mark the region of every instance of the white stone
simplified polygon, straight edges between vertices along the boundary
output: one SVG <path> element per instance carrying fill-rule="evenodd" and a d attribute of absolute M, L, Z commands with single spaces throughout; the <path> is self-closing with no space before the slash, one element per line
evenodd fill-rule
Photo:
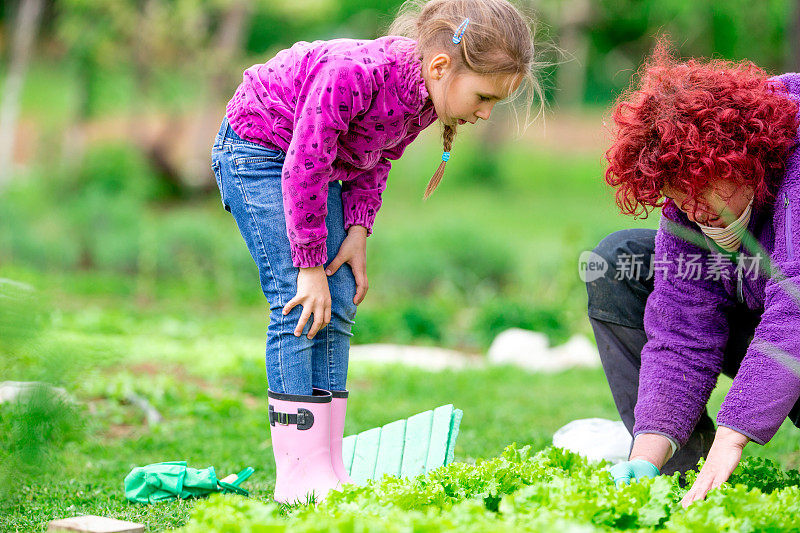
<path fill-rule="evenodd" d="M 564 344 L 551 348 L 551 355 L 560 362 L 565 367 L 575 367 L 579 366 L 586 367 L 598 367 L 601 363 L 598 351 L 595 345 L 583 335 L 574 335 Z"/>
<path fill-rule="evenodd" d="M 54 387 L 46 383 L 37 382 L 4 381 L 0 383 L 0 403 L 15 401 L 23 394 L 27 394 L 34 390 L 38 386 L 43 386 L 48 388 L 64 401 L 72 401 L 64 388 L 58 387 Z"/>
<path fill-rule="evenodd" d="M 632 438 L 627 429 L 621 421 L 615 421 L 599 418 L 590 418 L 574 420 L 556 431 L 552 440 L 554 446 L 569 450 L 594 461 L 606 460 L 615 464 L 628 459 Z"/>
<path fill-rule="evenodd" d="M 600 362 L 596 348 L 585 337 L 578 335 L 573 336 L 567 343 L 550 349 L 546 334 L 515 328 L 511 328 L 499 334 L 494 340 L 489 349 L 488 356 L 490 364 L 510 364 L 533 371 L 546 372 L 553 372 L 578 366 L 598 366 Z"/>
<path fill-rule="evenodd" d="M 350 351 L 350 364 L 401 364 L 438 372 L 447 369 L 480 368 L 490 365 L 508 364 L 536 372 L 553 372 L 574 367 L 595 367 L 600 365 L 600 359 L 595 346 L 586 338 L 580 335 L 575 335 L 565 344 L 550 349 L 546 334 L 515 328 L 503 332 L 496 337 L 485 357 L 437 347 L 387 344 L 378 343 L 374 344 L 352 345 Z"/>
<path fill-rule="evenodd" d="M 477 356 L 473 356 L 457 351 L 434 347 L 398 345 L 377 343 L 377 344 L 352 345 L 350 349 L 350 364 L 376 363 L 381 364 L 400 364 L 417 367 L 428 370 L 437 371 L 447 369 L 472 368 L 485 366 L 484 358 Z"/>
<path fill-rule="evenodd" d="M 500 333 L 493 341 L 488 352 L 488 359 L 491 364 L 510 364 L 539 370 L 548 366 L 549 342 L 546 336 L 542 333 L 515 328 L 511 328 Z"/>

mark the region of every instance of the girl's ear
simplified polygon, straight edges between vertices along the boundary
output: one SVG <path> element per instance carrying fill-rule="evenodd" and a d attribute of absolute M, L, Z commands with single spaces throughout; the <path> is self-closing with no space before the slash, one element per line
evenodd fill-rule
<path fill-rule="evenodd" d="M 452 61 L 449 55 L 445 53 L 440 53 L 433 57 L 428 64 L 428 74 L 431 79 L 439 80 L 443 78 L 452 66 Z"/>

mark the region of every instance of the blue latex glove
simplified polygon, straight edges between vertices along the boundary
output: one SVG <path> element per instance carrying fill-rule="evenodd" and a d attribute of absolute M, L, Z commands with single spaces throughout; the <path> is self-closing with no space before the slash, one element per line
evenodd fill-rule
<path fill-rule="evenodd" d="M 615 465 L 608 470 L 614 479 L 615 484 L 617 488 L 628 484 L 633 480 L 648 478 L 652 478 L 660 475 L 659 469 L 654 465 L 648 461 L 641 459 L 635 459 L 630 461 L 626 461 Z"/>

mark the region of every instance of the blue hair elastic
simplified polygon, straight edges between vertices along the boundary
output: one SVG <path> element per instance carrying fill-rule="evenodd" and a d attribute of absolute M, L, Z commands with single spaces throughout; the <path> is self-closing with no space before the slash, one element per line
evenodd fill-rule
<path fill-rule="evenodd" d="M 448 151 L 444 151 L 442 155 L 442 161 L 445 162 L 449 161 L 450 156 L 450 152 Z"/>
<path fill-rule="evenodd" d="M 468 24 L 469 24 L 470 20 L 469 18 L 465 18 L 463 22 L 459 25 L 454 34 L 452 38 L 453 44 L 460 44 L 460 43 L 465 32 Z"/>

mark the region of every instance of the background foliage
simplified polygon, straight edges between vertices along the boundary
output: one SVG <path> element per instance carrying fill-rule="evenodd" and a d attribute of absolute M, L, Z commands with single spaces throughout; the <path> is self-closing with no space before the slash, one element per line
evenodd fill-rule
<path fill-rule="evenodd" d="M 179 458 L 229 474 L 250 463 L 259 471 L 248 483 L 256 499 L 269 501 L 274 475 L 264 415 L 265 382 L 263 356 L 266 309 L 254 265 L 229 214 L 222 209 L 210 169 L 210 147 L 226 104 L 247 67 L 300 40 L 377 37 L 387 27 L 400 2 L 376 0 L 12 0 L 0 3 L 0 380 L 41 381 L 65 389 L 67 398 L 48 387 L 37 389 L 26 404 L 0 404 L 0 530 L 43 530 L 48 519 L 79 514 L 105 514 L 144 522 L 151 531 L 184 525 L 195 502 L 142 507 L 128 505 L 121 493 L 121 480 L 133 466 Z M 635 221 L 619 216 L 602 178 L 606 111 L 647 55 L 658 33 L 670 33 L 679 54 L 751 59 L 771 72 L 798 70 L 800 9 L 796 0 L 731 1 L 693 0 L 536 0 L 517 3 L 536 19 L 548 106 L 544 118 L 518 136 L 512 107 L 499 106 L 490 122 L 460 131 L 442 187 L 424 204 L 420 198 L 441 151 L 436 126 L 420 137 L 394 166 L 368 249 L 369 295 L 358 311 L 353 341 L 428 344 L 483 354 L 498 331 L 515 326 L 545 332 L 554 344 L 576 333 L 589 335 L 584 288 L 577 275 L 577 256 L 609 233 L 625 227 L 654 227 L 655 220 Z M 467 413 L 456 453 L 459 462 L 497 456 L 511 441 L 543 449 L 557 428 L 575 418 L 617 416 L 601 369 L 538 376 L 507 367 L 446 372 L 352 366 L 349 385 L 353 393 L 346 433 L 354 433 L 451 401 Z M 795 428 L 785 426 L 766 448 L 747 447 L 745 454 L 772 458 L 787 468 L 800 465 Z M 165 418 L 152 427 L 131 401 L 133 394 L 150 402 Z M 511 494 L 506 504 L 517 513 L 536 490 Z M 711 403 L 714 412 L 731 381 L 722 378 Z M 486 509 L 464 504 L 466 514 Z"/>

